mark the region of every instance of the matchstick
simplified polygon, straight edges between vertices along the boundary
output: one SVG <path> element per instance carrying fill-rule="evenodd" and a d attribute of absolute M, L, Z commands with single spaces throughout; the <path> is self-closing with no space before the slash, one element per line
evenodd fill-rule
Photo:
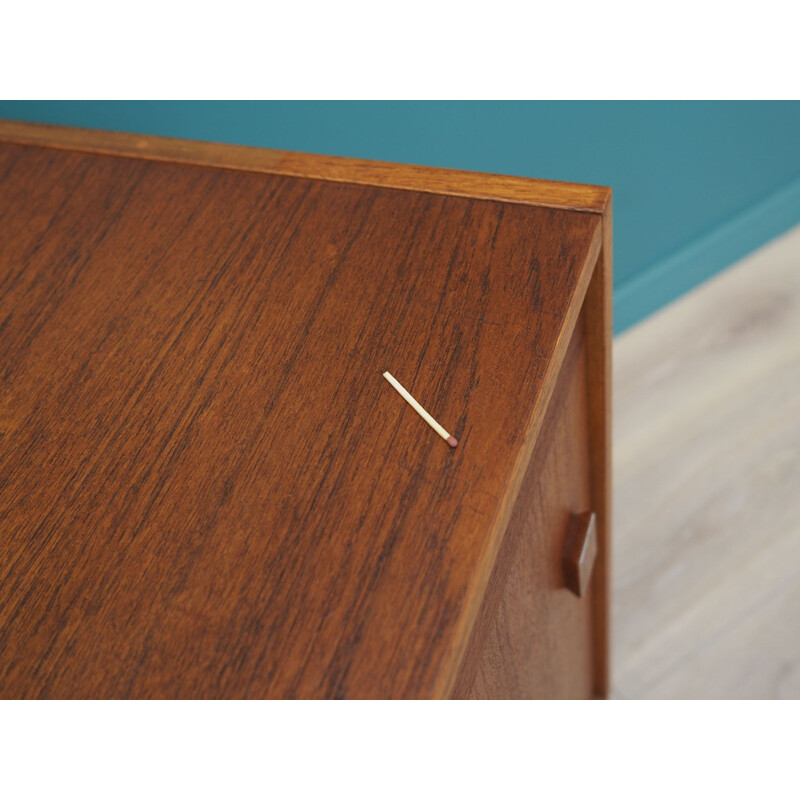
<path fill-rule="evenodd" d="M 456 447 L 458 443 L 457 439 L 446 431 L 410 394 L 387 370 L 382 375 L 434 430 L 452 447 Z"/>

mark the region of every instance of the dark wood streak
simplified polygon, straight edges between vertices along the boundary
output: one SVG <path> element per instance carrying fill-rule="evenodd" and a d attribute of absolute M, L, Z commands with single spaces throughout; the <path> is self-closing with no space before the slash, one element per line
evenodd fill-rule
<path fill-rule="evenodd" d="M 442 693 L 461 660 L 458 638 L 469 627 L 491 538 L 501 535 L 503 510 L 536 405 L 566 351 L 563 320 L 575 318 L 598 249 L 601 215 L 382 185 L 294 176 L 15 144 L 0 146 L 0 697 L 430 697 Z M 390 368 L 462 442 L 452 452 L 380 378 Z"/>

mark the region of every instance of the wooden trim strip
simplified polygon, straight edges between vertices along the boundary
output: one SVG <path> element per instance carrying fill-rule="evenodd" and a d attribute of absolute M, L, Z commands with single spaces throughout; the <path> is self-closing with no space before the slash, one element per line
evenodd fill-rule
<path fill-rule="evenodd" d="M 594 668 L 596 697 L 609 697 L 611 687 L 610 638 L 611 613 L 610 602 L 611 585 L 612 475 L 611 449 L 612 445 L 612 392 L 613 281 L 612 204 L 610 200 L 603 221 L 603 243 L 598 263 L 587 292 L 587 324 L 590 460 L 592 505 L 597 516 L 598 534 L 598 557 L 591 589 L 594 621 Z"/>
<path fill-rule="evenodd" d="M 147 135 L 77 128 L 7 120 L 0 120 L 0 141 L 12 143 L 194 165 L 376 186 L 603 214 L 610 196 L 610 189 L 605 187 L 500 175 L 318 155 L 235 145 L 183 140 Z"/>

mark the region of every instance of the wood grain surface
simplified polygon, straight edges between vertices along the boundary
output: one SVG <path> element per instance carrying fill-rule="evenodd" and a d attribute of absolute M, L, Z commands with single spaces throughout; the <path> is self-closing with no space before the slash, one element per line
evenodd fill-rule
<path fill-rule="evenodd" d="M 613 520 L 612 497 L 612 420 L 613 265 L 613 203 L 610 194 L 602 216 L 602 248 L 588 288 L 585 304 L 586 311 L 589 436 L 590 475 L 592 506 L 596 516 L 598 550 L 593 579 L 596 588 L 593 592 L 594 617 L 596 693 L 598 697 L 609 697 L 611 683 L 611 646 L 612 524 Z"/>
<path fill-rule="evenodd" d="M 366 185 L 4 143 L 0 148 L 0 638 L 0 697 L 428 697 L 449 695 L 601 247 L 601 215 Z M 452 451 L 380 377 L 387 368 L 461 441 Z"/>
<path fill-rule="evenodd" d="M 593 598 L 605 588 L 595 581 L 588 582 L 589 597 L 577 598 L 567 587 L 561 558 L 573 515 L 591 510 L 587 399 L 586 340 L 583 321 L 577 326 L 566 357 L 493 572 L 454 693 L 455 698 L 488 699 L 519 698 L 588 698 L 598 693 L 602 671 L 595 668 Z"/>
<path fill-rule="evenodd" d="M 34 144 L 64 149 L 233 169 L 387 187 L 599 213 L 604 213 L 610 202 L 611 192 L 607 187 L 421 166 L 391 163 L 216 143 L 98 130 L 89 130 L 0 119 L 0 141 Z"/>

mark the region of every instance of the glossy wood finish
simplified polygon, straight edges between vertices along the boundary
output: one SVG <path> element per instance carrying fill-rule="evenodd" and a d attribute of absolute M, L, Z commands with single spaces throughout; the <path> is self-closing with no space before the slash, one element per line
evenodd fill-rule
<path fill-rule="evenodd" d="M 594 613 L 596 694 L 600 697 L 608 697 L 610 691 L 611 681 L 610 667 L 611 615 L 610 605 L 612 525 L 612 468 L 611 464 L 612 442 L 612 396 L 613 286 L 613 225 L 612 200 L 609 194 L 602 216 L 602 249 L 590 282 L 585 305 L 587 333 L 587 362 L 589 406 L 591 506 L 596 516 L 598 553 L 594 570 L 593 581 L 598 588 L 593 594 Z"/>
<path fill-rule="evenodd" d="M 604 213 L 610 202 L 610 190 L 605 187 L 509 176 L 309 154 L 286 151 L 95 130 L 87 130 L 6 120 L 0 120 L 0 139 L 76 151 L 135 157 L 174 163 L 181 163 L 387 187 L 564 209 Z"/>
<path fill-rule="evenodd" d="M 523 697 L 534 698 L 592 697 L 595 693 L 592 597 L 577 598 L 566 586 L 562 558 L 573 516 L 591 504 L 588 430 L 586 348 L 583 324 L 576 330 L 524 481 L 473 637 L 454 693 L 456 697 L 487 699 Z"/>
<path fill-rule="evenodd" d="M 451 695 L 571 337 L 603 247 L 602 210 L 582 212 L 459 196 L 470 185 L 428 169 L 419 192 L 370 184 L 362 165 L 335 160 L 298 157 L 319 180 L 281 174 L 281 155 L 269 169 L 235 148 L 208 145 L 229 168 L 169 163 L 169 145 L 148 139 L 146 158 L 90 153 L 96 142 L 70 148 L 66 133 L 43 130 L 37 144 L 0 144 L 0 522 L 0 694 L 4 697 L 442 697 Z M 407 377 L 407 386 L 461 441 L 452 451 L 380 377 L 385 368 Z M 206 147 L 187 144 L 185 161 L 205 163 Z M 2 123 L 0 138 L 30 139 L 9 123 Z M 543 190 L 531 181 L 530 198 Z"/>

